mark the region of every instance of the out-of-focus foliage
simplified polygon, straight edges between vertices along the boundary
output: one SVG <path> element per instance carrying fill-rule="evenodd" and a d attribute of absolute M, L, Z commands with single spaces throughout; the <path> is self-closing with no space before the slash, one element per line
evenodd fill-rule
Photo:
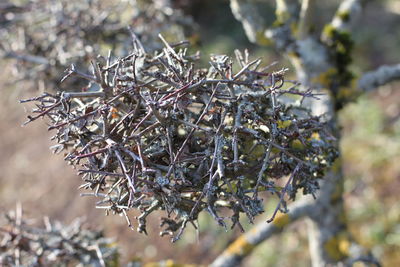
<path fill-rule="evenodd" d="M 400 261 L 400 227 L 400 208 L 398 204 L 398 189 L 400 185 L 400 168 L 398 164 L 400 157 L 400 106 L 398 100 L 399 94 L 393 90 L 398 90 L 399 83 L 392 86 L 385 86 L 375 95 L 375 99 L 364 97 L 355 104 L 350 105 L 343 111 L 341 120 L 345 130 L 341 147 L 343 152 L 347 175 L 346 186 L 348 197 L 347 203 L 349 214 L 350 228 L 357 239 L 364 245 L 372 250 L 374 254 L 381 258 L 384 266 L 396 266 Z"/>
<path fill-rule="evenodd" d="M 91 61 L 95 60 L 99 54 L 106 55 L 111 49 L 114 54 L 122 56 L 127 54 L 132 44 L 131 35 L 138 36 L 146 46 L 149 52 L 161 47 L 157 35 L 162 32 L 171 42 L 184 39 L 185 33 L 190 34 L 194 24 L 190 17 L 184 16 L 181 12 L 173 10 L 169 1 L 156 0 L 152 1 L 120 1 L 82 0 L 60 1 L 35 0 L 17 4 L 8 2 L 0 4 L 0 37 L 1 41 L 0 46 L 0 55 L 18 59 L 14 73 L 18 79 L 24 79 L 32 81 L 43 89 L 56 90 L 60 87 L 65 90 L 78 81 L 72 79 L 70 83 L 61 85 L 60 81 L 63 76 L 63 71 L 72 63 L 79 67 L 87 68 Z"/>
<path fill-rule="evenodd" d="M 77 219 L 69 225 L 64 225 L 59 222 L 52 222 L 45 216 L 43 226 L 37 226 L 33 225 L 33 220 L 29 220 L 22 217 L 22 213 L 20 207 L 13 211 L 2 215 L 0 223 L 0 266 L 69 266 L 73 265 L 110 266 L 117 263 L 118 259 L 118 253 L 116 247 L 111 239 L 104 238 L 101 232 L 89 230 L 84 228 L 80 219 Z"/>

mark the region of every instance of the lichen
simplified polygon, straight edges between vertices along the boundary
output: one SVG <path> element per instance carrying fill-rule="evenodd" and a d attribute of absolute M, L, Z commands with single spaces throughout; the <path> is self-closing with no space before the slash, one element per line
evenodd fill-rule
<path fill-rule="evenodd" d="M 291 16 L 289 12 L 284 10 L 277 10 L 275 13 L 277 20 L 275 21 L 278 21 L 283 24 L 291 18 Z"/>
<path fill-rule="evenodd" d="M 291 147 L 296 150 L 300 150 L 304 149 L 304 146 L 300 140 L 297 139 L 291 142 Z"/>
<path fill-rule="evenodd" d="M 277 215 L 273 222 L 272 222 L 276 227 L 281 228 L 282 228 L 289 224 L 290 220 L 290 218 L 288 214 L 280 213 L 281 214 Z"/>
<path fill-rule="evenodd" d="M 328 24 L 323 28 L 322 39 L 329 49 L 331 58 L 334 63 L 334 67 L 314 78 L 314 81 L 331 90 L 332 93 L 335 100 L 335 108 L 338 110 L 342 108 L 345 104 L 354 100 L 357 96 L 354 83 L 354 74 L 348 69 L 352 61 L 352 53 L 354 44 L 350 33 L 346 31 L 340 30 L 331 24 Z"/>
<path fill-rule="evenodd" d="M 228 253 L 232 255 L 246 255 L 250 253 L 253 249 L 255 247 L 254 245 L 249 243 L 243 235 L 235 241 L 230 245 L 226 251 L 226 253 Z"/>
<path fill-rule="evenodd" d="M 142 266 L 146 267 L 192 267 L 199 266 L 201 265 L 187 264 L 183 264 L 177 263 L 170 259 L 166 260 L 165 260 L 158 262 L 153 262 L 147 263 Z"/>
<path fill-rule="evenodd" d="M 346 233 L 339 233 L 338 235 L 334 236 L 326 241 L 324 245 L 325 252 L 326 252 L 329 257 L 330 258 L 335 261 L 339 261 L 349 256 L 349 250 L 351 243 Z"/>
<path fill-rule="evenodd" d="M 298 31 L 298 23 L 296 22 L 292 22 L 291 24 L 290 22 L 290 27 L 291 33 L 295 36 L 297 35 Z"/>
<path fill-rule="evenodd" d="M 266 37 L 265 35 L 265 31 L 264 30 L 262 31 L 258 31 L 256 34 L 256 40 L 257 44 L 261 45 L 262 46 L 268 46 L 272 44 L 272 40 Z"/>
<path fill-rule="evenodd" d="M 330 195 L 331 202 L 334 203 L 338 201 L 342 198 L 344 188 L 342 183 L 336 183 L 334 189 L 334 190 Z"/>
<path fill-rule="evenodd" d="M 354 43 L 349 32 L 345 31 L 341 31 L 331 24 L 329 24 L 324 27 L 323 32 L 323 38 L 325 42 L 330 49 L 332 57 L 335 63 L 337 70 L 337 77 L 335 77 L 338 85 L 341 86 L 348 86 L 354 76 L 348 68 L 349 64 L 353 61 L 351 56 L 354 45 Z"/>
<path fill-rule="evenodd" d="M 336 13 L 336 16 L 342 20 L 342 21 L 346 22 L 350 20 L 350 15 L 349 11 L 340 11 Z"/>
<path fill-rule="evenodd" d="M 332 163 L 331 168 L 331 170 L 335 176 L 336 175 L 339 174 L 341 170 L 342 164 L 341 158 L 339 157 Z"/>
<path fill-rule="evenodd" d="M 334 81 L 338 74 L 338 70 L 336 68 L 332 67 L 330 68 L 324 72 L 321 73 L 315 77 L 312 78 L 312 82 L 315 84 L 319 84 L 321 86 L 325 88 L 331 88 L 332 86 L 333 81 Z"/>

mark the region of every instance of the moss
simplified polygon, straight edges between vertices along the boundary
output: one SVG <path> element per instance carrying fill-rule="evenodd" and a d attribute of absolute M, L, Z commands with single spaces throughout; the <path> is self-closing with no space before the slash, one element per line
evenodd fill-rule
<path fill-rule="evenodd" d="M 280 228 L 282 228 L 289 224 L 290 220 L 290 218 L 288 214 L 286 214 L 280 213 L 280 214 L 276 216 L 272 223 L 277 227 Z"/>
<path fill-rule="evenodd" d="M 231 255 L 247 255 L 253 250 L 254 246 L 255 245 L 250 244 L 243 235 L 240 237 L 229 246 L 226 253 L 228 253 Z"/>

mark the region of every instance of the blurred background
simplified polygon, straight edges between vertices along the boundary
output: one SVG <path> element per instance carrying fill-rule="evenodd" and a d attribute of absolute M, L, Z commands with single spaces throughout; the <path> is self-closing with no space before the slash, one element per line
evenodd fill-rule
<path fill-rule="evenodd" d="M 147 237 L 130 230 L 123 218 L 115 215 L 105 216 L 104 211 L 94 209 L 94 199 L 79 196 L 78 187 L 81 181 L 73 169 L 65 164 L 61 155 L 55 156 L 49 151 L 51 132 L 47 132 L 45 121 L 40 121 L 21 127 L 27 115 L 26 106 L 19 104 L 19 100 L 40 94 L 43 90 L 52 89 L 56 86 L 39 81 L 47 79 L 39 74 L 45 71 L 36 66 L 25 66 L 26 62 L 16 60 L 15 56 L 2 52 L 0 60 L 0 213 L 14 208 L 17 202 L 21 203 L 26 217 L 39 219 L 45 216 L 68 223 L 76 217 L 85 217 L 87 226 L 96 229 L 104 229 L 106 237 L 113 237 L 120 247 L 121 263 L 138 258 L 146 262 L 170 258 L 179 262 L 207 264 L 238 236 L 239 232 L 226 232 L 205 213 L 200 219 L 200 231 L 187 230 L 181 241 L 171 245 L 169 238 L 159 238 L 158 218 L 151 217 Z M 382 260 L 384 266 L 400 266 L 400 207 L 399 202 L 400 180 L 400 82 L 384 86 L 348 105 L 339 113 L 343 136 L 341 146 L 344 159 L 345 185 L 345 200 L 351 232 L 361 244 L 371 249 L 376 256 Z M 249 43 L 240 24 L 234 19 L 229 7 L 229 0 L 174 0 L 171 5 L 182 10 L 181 14 L 184 30 L 164 33 L 169 38 L 180 38 L 180 34 L 184 35 L 205 58 L 211 53 L 233 55 L 234 49 L 248 48 L 253 57 L 262 57 L 265 62 L 278 61 L 278 67 L 291 67 L 288 62 L 271 47 L 258 47 Z M 382 65 L 400 63 L 400 2 L 396 0 L 369 1 L 354 34 L 355 47 L 353 57 L 352 71 L 357 75 Z M 263 243 L 245 262 L 252 266 L 309 266 L 310 262 L 307 244 L 307 232 L 304 220 L 290 226 L 284 233 Z M 0 15 L 0 47 L 5 51 L 18 45 L 12 43 L 21 41 L 18 32 L 10 33 L 11 23 L 19 11 L 4 10 Z M 112 36 L 88 54 L 102 53 L 105 57 L 110 47 L 120 53 L 129 48 L 129 33 Z M 329 21 L 332 17 L 339 1 L 318 2 L 317 19 L 320 25 Z M 136 27 L 144 35 L 149 28 L 140 29 L 139 13 L 131 8 L 119 14 L 120 25 Z M 274 0 L 260 2 L 267 21 L 274 22 Z M 119 1 L 98 0 L 100 8 L 107 10 Z M 268 203 L 265 216 L 259 216 L 258 220 L 265 221 L 274 207 L 274 203 Z M 6 4 L 24 5 L 29 1 L 10 1 Z M 49 0 L 40 0 L 37 4 L 54 2 Z M 35 25 L 25 25 L 27 33 Z M 190 31 L 186 29 L 189 23 L 195 25 Z M 115 13 L 108 17 L 115 21 Z M 39 11 L 30 9 L 31 15 Z M 167 17 L 169 11 L 163 10 Z M 68 62 L 77 60 L 72 57 Z M 247 230 L 252 227 L 245 224 Z M 47 10 L 39 10 L 45 14 Z M 26 44 L 29 49 L 29 39 Z M 87 44 L 82 44 L 84 50 Z"/>

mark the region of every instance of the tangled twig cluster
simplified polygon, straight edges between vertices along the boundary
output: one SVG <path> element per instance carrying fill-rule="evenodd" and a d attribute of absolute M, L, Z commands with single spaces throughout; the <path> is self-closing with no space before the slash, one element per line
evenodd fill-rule
<path fill-rule="evenodd" d="M 162 33 L 168 36 L 175 36 L 176 40 L 185 39 L 185 34 L 194 24 L 191 18 L 185 16 L 176 9 L 173 13 L 169 1 L 123 1 L 119 3 L 111 3 L 99 0 L 73 0 L 65 1 L 33 0 L 21 5 L 6 3 L 0 5 L 0 55 L 5 57 L 18 59 L 14 73 L 17 79 L 35 81 L 47 89 L 58 90 L 63 70 L 72 63 L 79 67 L 84 68 L 100 54 L 106 54 L 110 49 L 116 54 L 123 55 L 125 51 L 129 51 L 131 44 L 129 37 L 131 33 L 128 27 L 134 27 L 136 36 L 139 36 L 148 49 L 161 48 L 159 44 L 157 34 Z M 62 89 L 68 90 L 69 85 L 80 86 L 79 81 L 71 80 Z"/>
<path fill-rule="evenodd" d="M 82 227 L 82 221 L 77 219 L 69 225 L 64 225 L 59 222 L 52 222 L 45 216 L 43 227 L 34 226 L 32 220 L 23 219 L 21 206 L 17 206 L 16 210 L 5 214 L 0 225 L 0 266 L 69 266 L 72 264 L 81 264 L 93 266 L 105 266 L 118 260 L 118 252 L 111 239 L 104 238 L 102 232 L 88 230 Z"/>
<path fill-rule="evenodd" d="M 32 115 L 28 116 L 28 123 L 44 116 L 49 119 L 49 130 L 56 131 L 53 139 L 58 143 L 52 148 L 58 153 L 66 149 L 65 160 L 78 168 L 83 180 L 82 189 L 92 191 L 83 194 L 99 198 L 96 207 L 124 215 L 132 228 L 129 211 L 135 208 L 142 213 L 137 218 L 137 231 L 146 233 L 146 219 L 154 210 L 165 210 L 166 217 L 161 218 L 162 235 L 174 235 L 173 241 L 178 239 L 189 222 L 196 228 L 196 220 L 201 211 L 208 211 L 220 225 L 226 226 L 225 210 L 234 225 L 243 230 L 238 218 L 243 212 L 252 223 L 255 216 L 263 212 L 263 196 L 276 195 L 280 200 L 271 220 L 279 210 L 286 211 L 285 198 L 294 199 L 298 190 L 313 194 L 318 188 L 318 178 L 322 178 L 324 170 L 336 157 L 335 142 L 321 118 L 312 116 L 301 104 L 304 97 L 318 97 L 310 91 L 299 91 L 297 83 L 285 82 L 284 77 L 286 70 L 270 71 L 271 66 L 261 67 L 261 59 L 250 61 L 248 53 L 235 52 L 236 60 L 224 55 L 211 56 L 209 69 L 195 67 L 195 61 L 200 54 L 189 55 L 185 42 L 170 44 L 160 35 L 165 46 L 163 50 L 152 54 L 148 54 L 138 39 L 134 39 L 134 51 L 130 55 L 113 61 L 110 56 L 104 66 L 99 62 L 93 62 L 93 74 L 87 74 L 71 66 L 64 80 L 74 75 L 87 80 L 90 85 L 80 92 L 64 92 L 57 94 L 47 94 L 24 101 L 34 101 L 36 105 Z M 288 105 L 288 98 L 298 99 Z M 284 176 L 288 180 L 282 183 Z"/>

